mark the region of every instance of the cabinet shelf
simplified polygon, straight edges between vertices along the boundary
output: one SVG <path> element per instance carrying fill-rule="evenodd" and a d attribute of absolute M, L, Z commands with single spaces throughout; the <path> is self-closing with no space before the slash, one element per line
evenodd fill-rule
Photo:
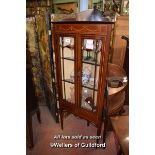
<path fill-rule="evenodd" d="M 95 88 L 88 83 L 87 85 L 82 85 L 82 87 L 87 88 L 91 90 L 97 91 L 99 89 Z"/>
<path fill-rule="evenodd" d="M 60 47 L 64 48 L 68 48 L 69 49 L 74 50 L 74 45 L 66 45 L 64 46 L 60 45 Z"/>
<path fill-rule="evenodd" d="M 74 81 L 73 81 L 70 79 L 64 79 L 61 81 L 67 82 L 73 84 L 75 84 Z"/>
<path fill-rule="evenodd" d="M 96 50 L 92 49 L 82 48 L 82 50 L 91 52 Z"/>
<path fill-rule="evenodd" d="M 74 58 L 68 57 L 61 57 L 61 59 L 70 60 L 71 61 L 75 61 Z"/>
<path fill-rule="evenodd" d="M 83 58 L 82 63 L 86 63 L 87 64 L 100 66 L 100 64 L 96 63 L 94 62 L 96 61 L 88 60 L 84 60 Z"/>
<path fill-rule="evenodd" d="M 97 91 L 99 90 L 96 88 L 95 88 L 88 83 L 87 85 L 83 85 L 82 83 L 82 87 L 92 90 Z M 64 79 L 61 81 L 67 82 L 72 84 L 76 84 L 75 83 L 73 80 L 69 79 Z"/>
<path fill-rule="evenodd" d="M 82 63 L 86 63 L 87 64 L 100 66 L 100 64 L 96 63 L 95 62 L 95 61 L 88 60 L 84 60 L 83 58 Z M 61 59 L 70 60 L 71 61 L 75 61 L 74 58 L 68 57 L 61 57 Z"/>

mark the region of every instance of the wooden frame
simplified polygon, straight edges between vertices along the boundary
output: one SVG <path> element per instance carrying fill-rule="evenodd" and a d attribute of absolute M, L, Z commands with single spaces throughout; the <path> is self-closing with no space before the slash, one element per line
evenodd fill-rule
<path fill-rule="evenodd" d="M 64 111 L 74 114 L 74 115 L 86 120 L 91 123 L 97 127 L 97 136 L 99 136 L 101 132 L 102 120 L 102 112 L 104 104 L 104 97 L 106 82 L 107 66 L 109 51 L 110 39 L 110 35 L 112 27 L 112 23 L 108 22 L 107 23 L 101 22 L 102 23 L 91 22 L 85 21 L 87 22 L 72 22 L 74 21 L 67 22 L 63 21 L 65 22 L 52 22 L 53 26 L 54 49 L 56 61 L 56 72 L 57 82 L 58 96 L 60 111 L 61 127 L 63 130 L 63 115 Z M 81 100 L 82 90 L 81 88 L 83 87 L 81 83 L 82 65 L 83 61 L 81 52 L 82 48 L 82 39 L 85 39 L 83 38 L 92 39 L 98 39 L 102 40 L 103 44 L 102 45 L 102 52 L 100 61 L 99 78 L 98 82 L 97 103 L 96 110 L 95 112 L 87 110 L 81 107 Z M 75 78 L 75 104 L 73 104 L 63 98 L 62 73 L 60 51 L 60 46 L 59 42 L 61 36 L 70 36 L 74 37 L 74 47 L 75 55 L 74 53 L 75 59 L 74 64 L 75 68 L 74 72 Z M 98 144 L 98 139 L 97 142 Z"/>

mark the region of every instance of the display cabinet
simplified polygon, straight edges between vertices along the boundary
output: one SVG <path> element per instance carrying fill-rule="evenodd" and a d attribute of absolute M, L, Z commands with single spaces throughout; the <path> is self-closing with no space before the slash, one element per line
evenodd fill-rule
<path fill-rule="evenodd" d="M 58 95 L 61 124 L 63 130 L 63 115 L 64 111 L 71 113 L 80 118 L 84 119 L 93 124 L 97 127 L 97 135 L 99 136 L 101 131 L 102 119 L 102 112 L 104 104 L 104 95 L 106 83 L 106 78 L 107 68 L 109 49 L 111 28 L 114 21 L 109 19 L 104 18 L 100 16 L 96 18 L 98 15 L 92 13 L 90 17 L 81 19 L 80 20 L 76 18 L 72 19 L 65 19 L 60 21 L 56 21 L 52 22 L 53 42 L 53 46 L 55 55 L 56 69 L 57 89 Z M 97 19 L 92 20 L 92 15 Z"/>

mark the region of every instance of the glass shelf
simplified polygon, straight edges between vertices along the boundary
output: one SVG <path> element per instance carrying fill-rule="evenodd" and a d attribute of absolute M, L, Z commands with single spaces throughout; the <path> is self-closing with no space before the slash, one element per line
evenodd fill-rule
<path fill-rule="evenodd" d="M 71 44 L 63 46 L 60 44 L 60 47 L 65 48 L 67 48 L 71 50 L 74 50 L 74 45 L 69 45 Z"/>
<path fill-rule="evenodd" d="M 88 83 L 88 84 L 83 85 L 82 83 L 82 87 L 87 88 L 91 90 L 93 90 L 97 91 L 98 90 L 97 85 L 94 89 L 94 86 Z"/>
<path fill-rule="evenodd" d="M 87 64 L 100 66 L 100 64 L 95 62 L 96 61 L 88 60 L 83 59 L 82 62 L 82 63 L 86 63 Z"/>
<path fill-rule="evenodd" d="M 71 61 L 75 61 L 74 58 L 70 57 L 61 57 L 61 59 L 70 60 Z"/>
<path fill-rule="evenodd" d="M 100 64 L 95 62 L 96 61 L 88 60 L 83 59 L 82 62 L 82 63 L 86 63 L 87 64 L 100 66 Z M 70 57 L 61 57 L 61 59 L 70 60 L 71 61 L 75 61 L 74 58 Z"/>
<path fill-rule="evenodd" d="M 92 84 L 91 85 L 89 81 L 87 84 L 82 84 L 82 87 L 87 88 L 91 90 L 93 90 L 97 91 L 98 90 L 97 83 L 95 89 L 94 86 Z M 74 81 L 70 79 L 64 79 L 61 81 L 67 82 L 73 84 L 74 84 Z"/>
<path fill-rule="evenodd" d="M 70 79 L 65 79 L 61 81 L 67 82 L 73 84 L 74 84 L 74 81 Z"/>

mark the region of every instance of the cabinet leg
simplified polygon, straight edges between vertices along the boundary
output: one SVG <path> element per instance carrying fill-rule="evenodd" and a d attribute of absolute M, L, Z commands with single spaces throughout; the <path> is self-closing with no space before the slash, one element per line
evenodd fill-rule
<path fill-rule="evenodd" d="M 28 116 L 26 119 L 26 131 L 27 143 L 29 148 L 33 148 L 34 144 L 33 146 L 33 135 L 32 122 L 32 116 Z"/>
<path fill-rule="evenodd" d="M 39 122 L 40 123 L 41 123 L 40 112 L 39 108 L 37 111 L 37 118 Z"/>
<path fill-rule="evenodd" d="M 104 124 L 103 137 L 103 143 L 105 143 L 107 131 L 108 121 L 108 117 L 106 120 L 105 118 Z"/>
<path fill-rule="evenodd" d="M 60 116 L 61 126 L 62 131 L 63 129 L 63 112 L 64 111 L 60 110 Z"/>
<path fill-rule="evenodd" d="M 97 128 L 97 136 L 100 136 L 101 132 L 101 126 Z M 97 145 L 99 143 L 99 139 L 97 139 L 96 141 Z"/>
<path fill-rule="evenodd" d="M 90 123 L 88 122 L 90 121 L 87 121 L 87 125 L 88 127 Z"/>

